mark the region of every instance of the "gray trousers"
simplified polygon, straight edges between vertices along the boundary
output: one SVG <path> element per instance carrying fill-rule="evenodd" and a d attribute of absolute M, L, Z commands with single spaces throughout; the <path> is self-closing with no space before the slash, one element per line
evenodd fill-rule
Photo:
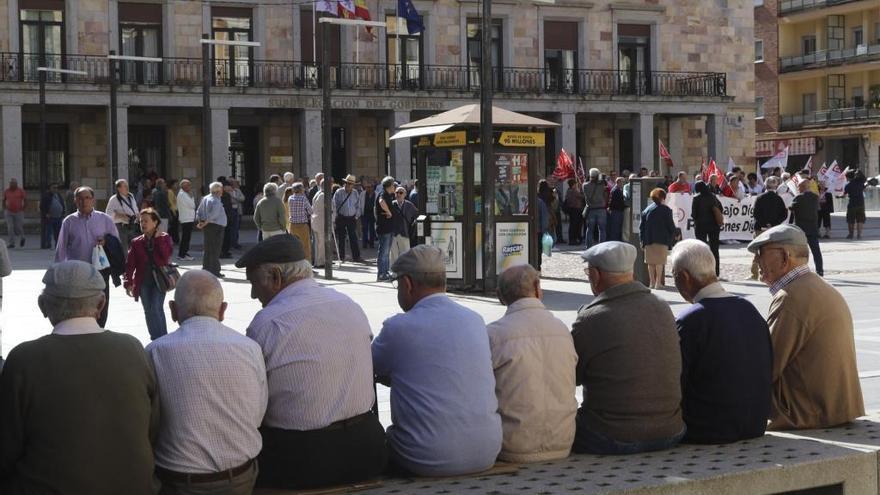
<path fill-rule="evenodd" d="M 24 238 L 23 226 L 24 218 L 24 213 L 20 212 L 14 213 L 7 210 L 5 212 L 5 219 L 7 227 L 8 239 L 9 244 L 16 245 L 16 240 Z"/>
<path fill-rule="evenodd" d="M 255 462 L 249 470 L 233 478 L 226 480 L 201 483 L 169 482 L 163 481 L 159 495 L 251 495 L 257 476 L 257 468 Z"/>
<path fill-rule="evenodd" d="M 218 277 L 220 273 L 220 257 L 225 227 L 214 223 L 208 223 L 203 230 L 203 269 L 212 273 Z"/>

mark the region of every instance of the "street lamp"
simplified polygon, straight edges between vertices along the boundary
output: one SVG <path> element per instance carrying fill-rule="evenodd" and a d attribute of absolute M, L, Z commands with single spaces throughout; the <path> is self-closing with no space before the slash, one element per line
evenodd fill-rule
<path fill-rule="evenodd" d="M 40 149 L 39 172 L 40 197 L 41 199 L 47 190 L 48 172 L 48 158 L 47 141 L 46 118 L 46 72 L 62 74 L 86 76 L 89 73 L 82 71 L 44 67 L 37 67 L 39 83 L 39 112 L 40 116 L 39 131 L 39 145 Z"/>
<path fill-rule="evenodd" d="M 119 178 L 118 147 L 117 112 L 117 91 L 119 79 L 118 76 L 118 60 L 137 62 L 162 62 L 163 58 L 138 56 L 116 55 L 115 50 L 111 50 L 108 56 L 108 60 L 110 72 L 110 114 L 111 136 L 111 161 L 110 188 L 107 190 L 112 192 L 114 189 L 115 180 Z"/>
<path fill-rule="evenodd" d="M 493 147 L 492 118 L 493 80 L 491 54 L 492 35 L 491 30 L 491 0 L 482 0 L 481 36 L 481 84 L 480 99 L 481 179 L 483 191 L 483 237 L 483 253 L 482 260 L 484 287 L 484 291 L 495 291 L 496 273 L 494 219 L 494 193 Z"/>
<path fill-rule="evenodd" d="M 325 258 L 325 279 L 332 279 L 333 243 L 330 242 L 332 238 L 332 195 L 332 172 L 331 151 L 332 147 L 331 128 L 332 123 L 331 116 L 331 105 L 330 98 L 331 92 L 329 72 L 330 71 L 329 62 L 330 52 L 327 37 L 328 31 L 327 24 L 348 25 L 386 28 L 386 22 L 328 17 L 323 17 L 317 21 L 323 25 L 321 29 L 322 49 L 321 71 L 322 97 L 322 170 L 325 175 L 323 186 L 324 202 L 324 220 Z M 338 241 L 344 243 L 344 239 Z"/>
<path fill-rule="evenodd" d="M 218 45 L 225 46 L 234 46 L 257 47 L 261 46 L 261 42 L 251 41 L 227 40 L 210 39 L 209 34 L 202 34 L 201 44 L 202 48 L 202 55 L 203 99 L 202 122 L 202 165 L 203 193 L 208 194 L 208 185 L 211 181 L 209 173 L 213 160 L 212 135 L 210 109 L 210 92 L 213 75 L 210 64 L 210 47 Z"/>

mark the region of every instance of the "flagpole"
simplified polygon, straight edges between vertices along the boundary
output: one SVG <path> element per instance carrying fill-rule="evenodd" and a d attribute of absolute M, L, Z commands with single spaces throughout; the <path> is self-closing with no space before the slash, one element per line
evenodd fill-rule
<path fill-rule="evenodd" d="M 402 58 L 400 41 L 399 37 L 400 25 L 400 13 L 399 9 L 400 5 L 400 1 L 398 0 L 396 4 L 395 34 L 396 53 L 399 64 L 396 60 L 395 64 L 399 66 L 395 71 L 402 82 L 402 76 L 400 73 L 402 70 Z"/>
<path fill-rule="evenodd" d="M 312 11 L 313 29 L 313 42 L 312 46 L 313 50 L 313 64 L 317 64 L 316 51 L 316 4 L 318 0 L 313 0 L 312 5 L 313 13 Z"/>

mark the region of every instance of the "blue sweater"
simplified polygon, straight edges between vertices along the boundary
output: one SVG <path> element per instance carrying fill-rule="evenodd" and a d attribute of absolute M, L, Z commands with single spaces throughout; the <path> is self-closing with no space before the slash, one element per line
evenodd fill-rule
<path fill-rule="evenodd" d="M 686 443 L 726 443 L 761 436 L 765 433 L 770 410 L 772 371 L 772 347 L 767 323 L 753 305 L 742 297 L 706 298 L 686 309 L 677 319 L 682 355 L 682 406 L 684 420 L 687 426 Z"/>
<path fill-rule="evenodd" d="M 644 209 L 641 216 L 640 231 L 640 239 L 643 247 L 652 244 L 661 244 L 666 245 L 671 248 L 673 246 L 676 227 L 673 218 L 671 209 L 667 206 L 662 204 L 653 203 Z"/>

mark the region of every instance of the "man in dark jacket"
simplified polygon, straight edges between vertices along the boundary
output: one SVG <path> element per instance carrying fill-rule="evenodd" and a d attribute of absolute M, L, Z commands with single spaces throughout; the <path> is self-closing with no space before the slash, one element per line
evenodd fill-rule
<path fill-rule="evenodd" d="M 224 233 L 221 251 L 220 258 L 232 258 L 231 252 L 230 252 L 232 240 L 232 194 L 231 196 L 232 186 L 225 176 L 221 176 L 216 179 L 223 185 L 223 192 L 221 197 L 221 201 L 226 215 L 227 222 L 224 228 Z"/>
<path fill-rule="evenodd" d="M 771 176 L 766 179 L 765 183 L 766 191 L 758 196 L 755 201 L 753 209 L 754 223 L 754 237 L 758 237 L 763 231 L 780 224 L 786 220 L 788 213 L 783 200 L 777 193 L 776 190 L 779 184 L 779 178 Z M 754 258 L 751 268 L 751 280 L 758 280 L 759 276 L 759 268 L 757 262 L 757 258 Z"/>
<path fill-rule="evenodd" d="M 153 207 L 159 215 L 161 221 L 158 228 L 160 232 L 168 232 L 171 216 L 172 218 L 172 213 L 168 197 L 166 184 L 164 179 L 160 178 L 157 179 L 155 187 L 152 192 Z"/>
<path fill-rule="evenodd" d="M 823 264 L 823 260 L 819 244 L 818 235 L 818 221 L 819 199 L 817 195 L 810 190 L 809 184 L 809 180 L 803 180 L 798 185 L 799 194 L 794 198 L 790 207 L 792 214 L 792 222 L 803 231 L 806 236 L 813 258 L 816 273 L 820 276 L 824 276 Z"/>
<path fill-rule="evenodd" d="M 694 188 L 695 195 L 693 199 L 691 216 L 694 222 L 695 237 L 708 245 L 715 259 L 715 272 L 716 276 L 720 275 L 720 254 L 719 250 L 721 226 L 716 217 L 715 208 L 720 212 L 723 208 L 720 202 L 710 189 L 709 185 L 700 180 L 695 183 Z"/>

